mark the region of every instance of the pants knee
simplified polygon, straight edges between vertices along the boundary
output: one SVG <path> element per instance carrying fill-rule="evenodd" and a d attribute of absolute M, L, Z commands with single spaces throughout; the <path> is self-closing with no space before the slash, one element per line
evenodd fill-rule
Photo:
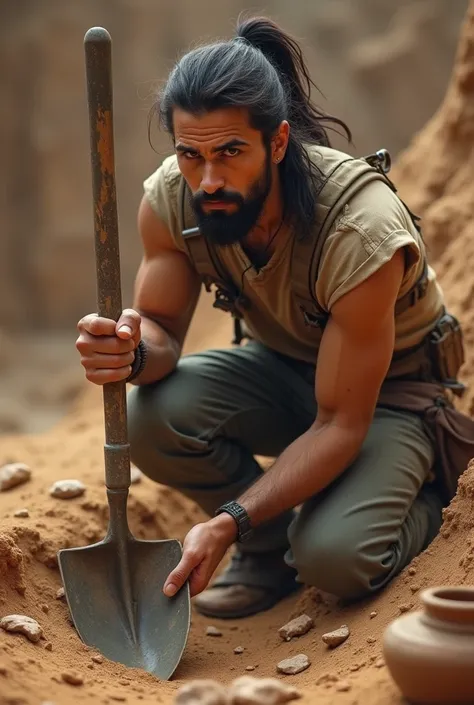
<path fill-rule="evenodd" d="M 178 459 L 201 448 L 202 443 L 199 439 L 197 430 L 193 428 L 192 409 L 191 401 L 174 383 L 173 374 L 158 384 L 132 387 L 128 394 L 127 401 L 128 435 L 132 462 L 146 474 L 159 482 L 170 484 L 170 474 L 175 474 Z"/>
<path fill-rule="evenodd" d="M 288 563 L 297 570 L 299 581 L 340 598 L 349 600 L 362 598 L 372 592 L 371 581 L 372 576 L 368 569 L 370 560 L 358 547 L 356 543 L 350 540 L 350 536 L 322 536 L 318 537 L 299 536 L 290 542 L 291 546 L 288 556 Z"/>

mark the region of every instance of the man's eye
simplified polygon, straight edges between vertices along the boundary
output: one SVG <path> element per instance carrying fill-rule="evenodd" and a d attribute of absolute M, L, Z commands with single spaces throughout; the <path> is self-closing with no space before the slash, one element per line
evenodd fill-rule
<path fill-rule="evenodd" d="M 195 159 L 199 157 L 199 155 L 197 152 L 187 151 L 182 153 L 185 158 L 190 159 Z"/>
<path fill-rule="evenodd" d="M 236 156 L 241 153 L 241 150 L 236 147 L 231 147 L 224 150 L 223 153 L 224 156 L 232 157 Z"/>

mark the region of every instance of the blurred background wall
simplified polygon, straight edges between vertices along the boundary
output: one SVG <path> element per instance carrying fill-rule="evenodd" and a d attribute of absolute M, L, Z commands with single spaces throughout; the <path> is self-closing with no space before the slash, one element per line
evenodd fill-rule
<path fill-rule="evenodd" d="M 238 0 L 93 0 L 22 0 L 0 3 L 1 110 L 0 219 L 0 433 L 43 430 L 59 417 L 82 385 L 83 373 L 74 345 L 77 319 L 96 308 L 88 124 L 84 76 L 83 37 L 89 26 L 104 25 L 113 36 L 114 104 L 117 188 L 120 225 L 124 306 L 129 304 L 141 249 L 136 229 L 136 214 L 144 179 L 170 151 L 169 139 L 155 129 L 152 134 L 154 152 L 148 143 L 147 118 L 156 85 L 165 79 L 176 58 L 194 44 L 232 34 L 235 19 L 242 10 L 269 15 L 300 39 L 315 83 L 325 96 L 314 95 L 321 108 L 344 119 L 353 130 L 355 146 L 347 151 L 361 155 L 386 146 L 395 158 L 438 107 L 445 93 L 468 0 L 270 0 L 261 6 Z M 337 137 L 333 145 L 347 150 L 347 144 Z"/>

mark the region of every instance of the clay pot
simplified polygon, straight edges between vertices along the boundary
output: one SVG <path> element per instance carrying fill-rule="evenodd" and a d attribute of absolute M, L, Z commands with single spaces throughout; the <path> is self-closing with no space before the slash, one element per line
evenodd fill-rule
<path fill-rule="evenodd" d="M 392 622 L 385 631 L 383 645 L 385 661 L 392 677 L 406 699 L 414 705 L 474 705 L 474 587 L 451 587 L 436 587 L 425 590 L 420 595 L 424 609 L 417 612 L 403 615 Z"/>

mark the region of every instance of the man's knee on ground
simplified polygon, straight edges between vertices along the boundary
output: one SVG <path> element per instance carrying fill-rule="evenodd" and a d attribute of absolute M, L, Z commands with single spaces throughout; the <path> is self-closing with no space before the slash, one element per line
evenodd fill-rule
<path fill-rule="evenodd" d="M 127 401 L 128 435 L 132 462 L 149 475 L 148 465 L 152 467 L 154 477 L 159 471 L 157 465 L 164 466 L 168 457 L 176 463 L 176 455 L 185 450 L 186 441 L 191 442 L 194 435 L 192 427 L 192 400 L 182 393 L 182 389 L 176 389 L 172 375 L 156 384 L 132 387 L 128 394 Z M 162 467 L 163 472 L 167 474 L 166 468 Z"/>
<path fill-rule="evenodd" d="M 291 563 L 298 572 L 298 579 L 305 584 L 314 587 L 343 599 L 350 600 L 360 599 L 372 592 L 371 581 L 376 565 L 376 561 L 366 554 L 361 547 L 361 541 L 349 532 L 328 534 L 321 532 L 320 536 L 308 535 L 303 532 L 291 538 Z"/>

